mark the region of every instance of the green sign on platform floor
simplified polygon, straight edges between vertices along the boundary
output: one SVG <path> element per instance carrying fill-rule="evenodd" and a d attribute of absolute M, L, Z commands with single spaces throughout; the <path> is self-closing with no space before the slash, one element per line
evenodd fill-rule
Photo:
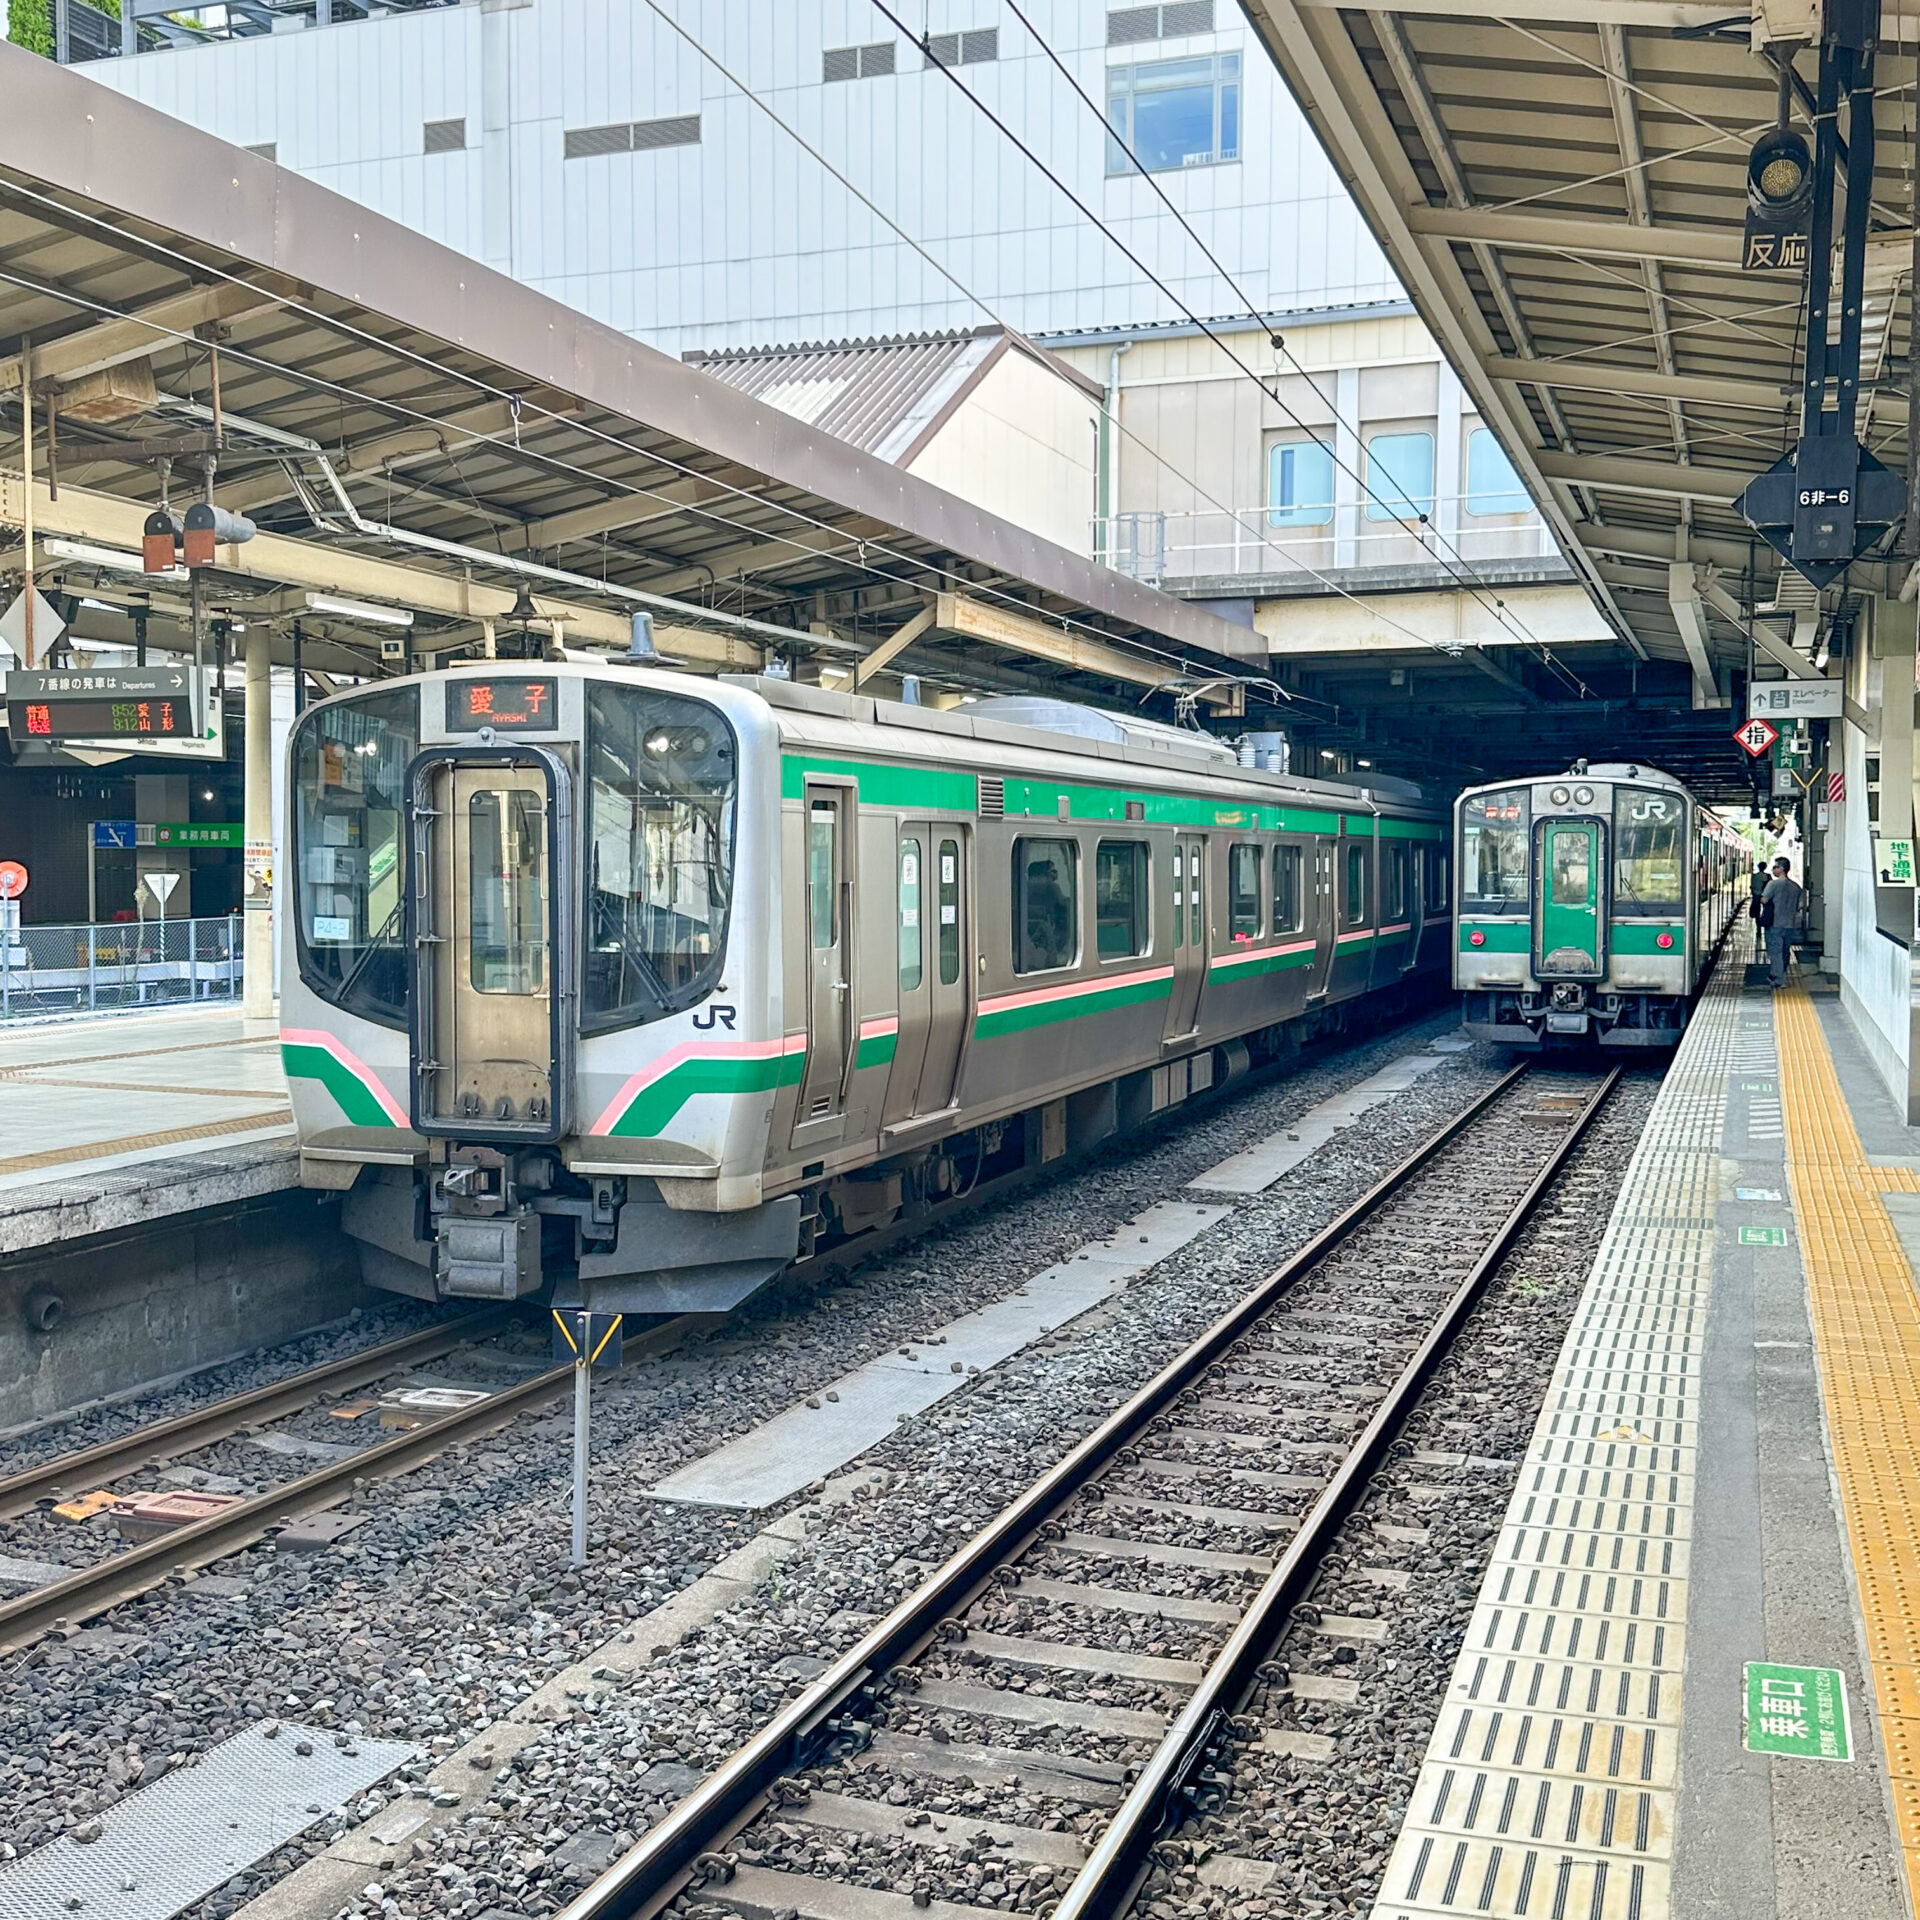
<path fill-rule="evenodd" d="M 1745 1746 L 1750 1751 L 1825 1761 L 1851 1762 L 1854 1758 L 1844 1676 L 1839 1670 L 1757 1663 L 1746 1664 Z"/>
<path fill-rule="evenodd" d="M 1772 1226 L 1741 1226 L 1738 1235 L 1738 1244 L 1745 1246 L 1784 1246 L 1789 1244 L 1785 1228 Z"/>

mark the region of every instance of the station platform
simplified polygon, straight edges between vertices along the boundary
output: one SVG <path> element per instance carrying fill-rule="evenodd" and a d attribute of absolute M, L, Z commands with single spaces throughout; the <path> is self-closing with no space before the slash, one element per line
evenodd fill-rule
<path fill-rule="evenodd" d="M 1689 1025 L 1635 1155 L 1541 1411 L 1377 1902 L 1374 1920 L 1474 1914 L 1564 1920 L 1739 1920 L 1844 1914 L 1851 1920 L 1899 1920 L 1920 1891 L 1920 1302 L 1920 1131 L 1902 1125 L 1833 996 L 1802 977 L 1777 994 L 1748 982 L 1742 927 Z"/>
<path fill-rule="evenodd" d="M 248 1022 L 230 1008 L 101 1016 L 0 1030 L 0 1257 L 178 1213 L 281 1191 L 297 1184 L 297 1160 L 275 1022 Z"/>

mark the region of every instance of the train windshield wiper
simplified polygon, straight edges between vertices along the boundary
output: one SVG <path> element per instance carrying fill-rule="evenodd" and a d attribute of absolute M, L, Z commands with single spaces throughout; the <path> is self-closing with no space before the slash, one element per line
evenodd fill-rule
<path fill-rule="evenodd" d="M 611 931 L 623 958 L 648 991 L 660 1014 L 674 1010 L 671 993 L 652 956 L 645 948 L 637 944 L 624 920 L 603 912 L 601 918 L 602 934 Z"/>

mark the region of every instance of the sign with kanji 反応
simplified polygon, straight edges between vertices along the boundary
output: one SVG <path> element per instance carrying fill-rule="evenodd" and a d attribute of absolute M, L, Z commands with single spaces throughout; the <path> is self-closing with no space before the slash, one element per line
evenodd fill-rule
<path fill-rule="evenodd" d="M 1753 717 L 1736 730 L 1733 737 L 1752 758 L 1759 759 L 1770 750 L 1779 737 L 1778 730 L 1763 718 Z"/>
<path fill-rule="evenodd" d="M 1844 1676 L 1839 1670 L 1758 1663 L 1746 1664 L 1745 1745 L 1749 1751 L 1848 1763 L 1854 1758 Z"/>

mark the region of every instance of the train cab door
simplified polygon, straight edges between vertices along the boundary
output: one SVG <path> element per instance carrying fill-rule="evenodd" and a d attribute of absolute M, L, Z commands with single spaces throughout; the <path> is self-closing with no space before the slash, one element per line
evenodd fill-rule
<path fill-rule="evenodd" d="M 808 781 L 804 792 L 803 869 L 807 995 L 807 1053 L 795 1115 L 794 1146 L 823 1144 L 843 1115 L 856 1035 L 853 962 L 858 931 L 855 910 L 855 793 L 852 786 Z"/>
<path fill-rule="evenodd" d="M 1605 970 L 1600 913 L 1602 874 L 1601 828 L 1593 819 L 1548 819 L 1539 829 L 1539 893 L 1535 916 L 1533 967 L 1540 978 L 1597 978 Z"/>
<path fill-rule="evenodd" d="M 968 958 L 973 946 L 970 905 L 970 850 L 968 829 L 954 824 L 911 821 L 902 824 L 897 845 L 898 977 L 898 1027 L 883 1116 L 883 1128 L 896 1131 L 956 1108 L 962 1053 L 971 1022 L 973 982 Z"/>
<path fill-rule="evenodd" d="M 428 750 L 414 761 L 409 805 L 413 866 L 407 903 L 412 964 L 412 1119 L 416 1129 L 443 1136 L 554 1142 L 570 1127 L 572 1035 L 576 1023 L 571 786 L 568 768 L 546 749 L 529 745 L 506 749 Z"/>
<path fill-rule="evenodd" d="M 1174 972 L 1162 1044 L 1172 1044 L 1192 1034 L 1198 1028 L 1200 1007 L 1209 965 L 1207 839 L 1204 835 L 1180 834 L 1175 837 L 1171 854 L 1172 874 L 1171 956 Z"/>

